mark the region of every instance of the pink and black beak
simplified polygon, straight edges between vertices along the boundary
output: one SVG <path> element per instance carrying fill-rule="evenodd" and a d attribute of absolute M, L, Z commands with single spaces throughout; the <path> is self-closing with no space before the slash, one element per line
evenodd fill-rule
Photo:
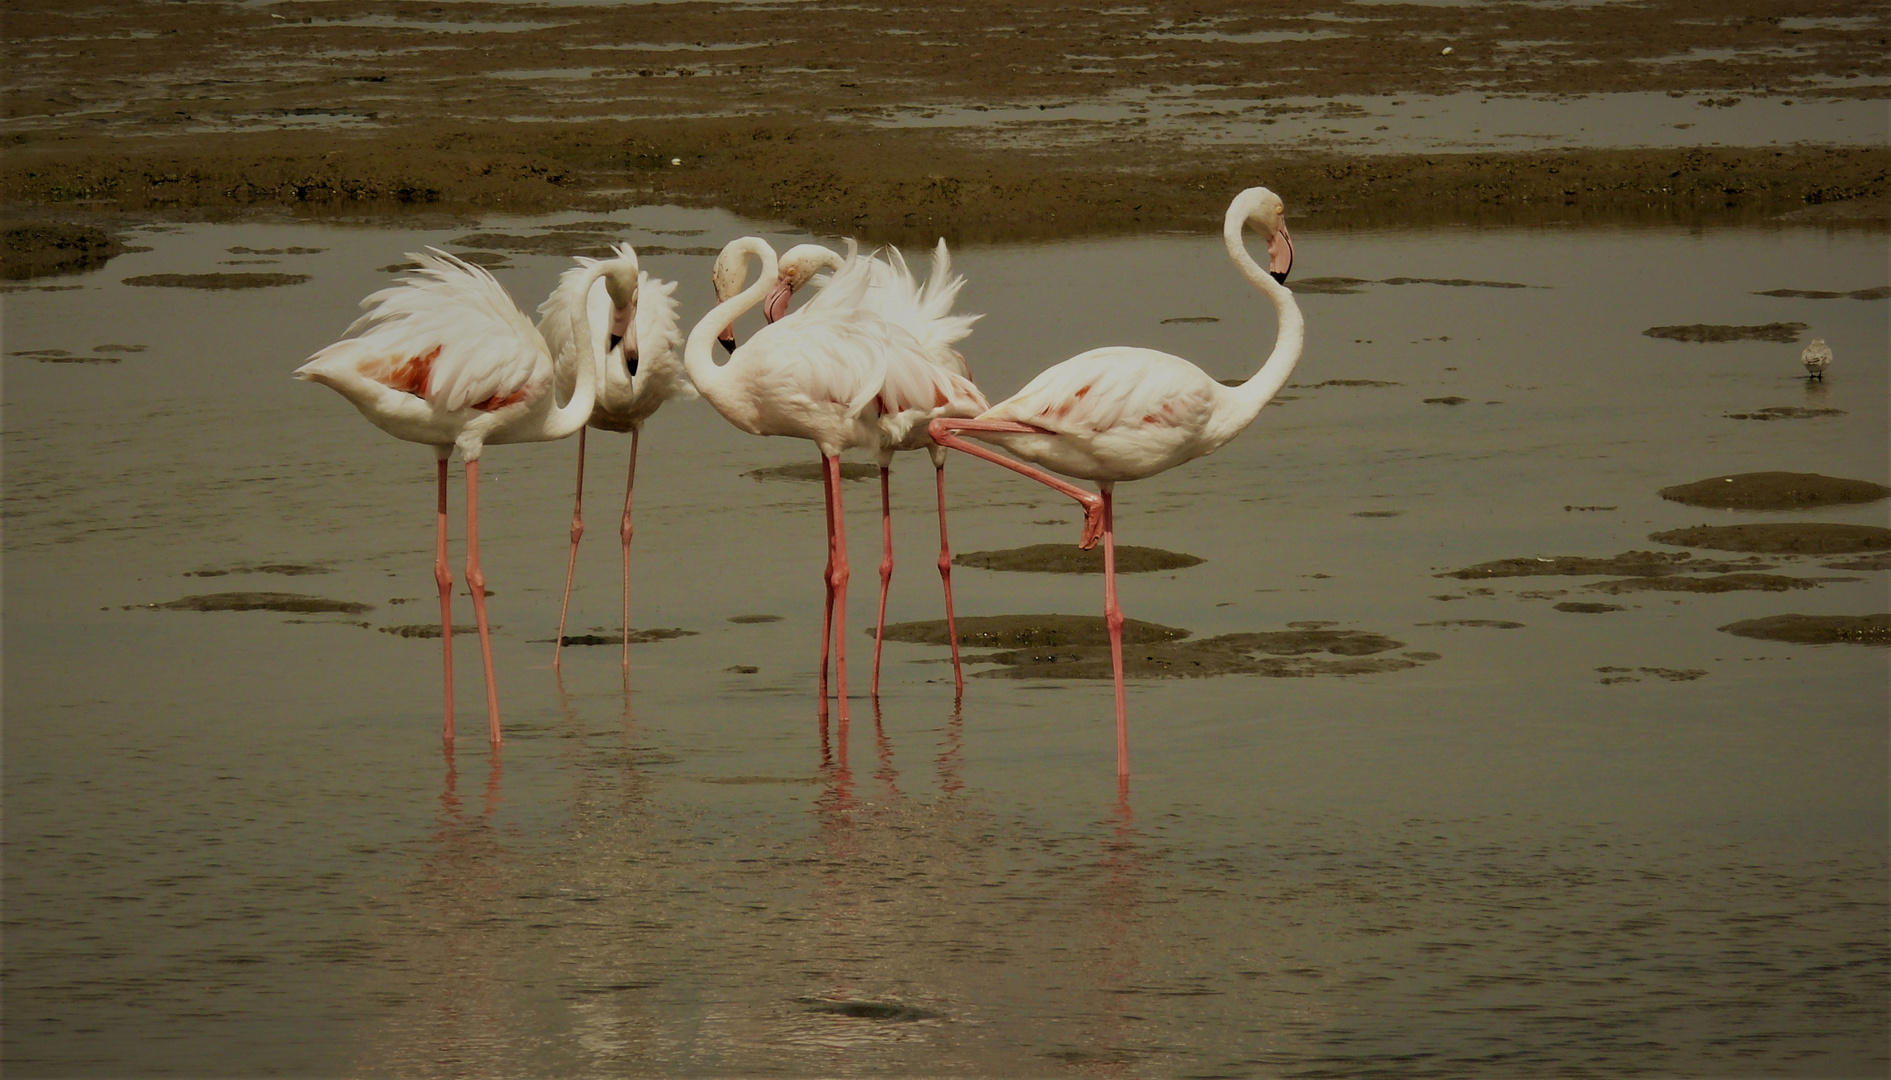
<path fill-rule="evenodd" d="M 732 354 L 738 346 L 733 326 L 731 324 L 718 335 L 717 340 L 727 354 Z"/>
<path fill-rule="evenodd" d="M 1292 241 L 1284 221 L 1278 225 L 1268 245 L 1268 250 L 1270 257 L 1268 272 L 1278 283 L 1284 284 L 1292 268 L 1294 251 Z"/>
<path fill-rule="evenodd" d="M 788 277 L 785 275 L 780 278 L 763 303 L 763 313 L 767 322 L 771 324 L 784 317 L 795 290 L 794 286 Z"/>

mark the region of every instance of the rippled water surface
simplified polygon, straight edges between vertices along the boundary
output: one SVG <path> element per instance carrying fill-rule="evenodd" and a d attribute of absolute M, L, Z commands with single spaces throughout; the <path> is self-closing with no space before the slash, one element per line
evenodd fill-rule
<path fill-rule="evenodd" d="M 341 330 L 403 252 L 473 232 L 211 225 L 161 229 L 73 290 L 9 292 L 5 298 L 5 1062 L 12 1075 L 845 1075 L 1164 1076 L 1883 1075 L 1887 1062 L 1887 668 L 1881 648 L 1764 644 L 1716 631 L 1738 618 L 1887 610 L 1886 575 L 1785 558 L 1777 574 L 1843 578 L 1806 591 L 1595 595 L 1587 577 L 1458 581 L 1434 573 L 1498 558 L 1655 550 L 1654 530 L 1781 517 L 1697 510 L 1659 499 L 1655 489 L 1725 473 L 1777 469 L 1886 480 L 1886 302 L 1755 296 L 1772 289 L 1848 291 L 1886 283 L 1882 236 L 1814 231 L 1325 233 L 1306 224 L 1295 278 L 1366 278 L 1351 291 L 1303 292 L 1309 350 L 1282 402 L 1222 453 L 1118 492 L 1121 539 L 1198 555 L 1203 565 L 1122 580 L 1127 613 L 1206 636 L 1314 620 L 1395 637 L 1420 665 L 1374 676 L 1136 681 L 1129 690 L 1134 780 L 1117 791 L 1108 683 L 972 678 L 958 708 L 939 648 L 889 643 L 883 697 L 822 730 L 814 696 L 823 549 L 819 487 L 742 474 L 813 457 L 803 444 L 743 436 L 699 401 L 669 406 L 648 425 L 638 474 L 633 625 L 693 632 L 635 647 L 627 692 L 612 647 L 571 650 L 562 682 L 550 671 L 575 445 L 496 447 L 486 458 L 482 531 L 508 740 L 500 757 L 485 747 L 474 639 L 459 638 L 460 745 L 440 751 L 438 642 L 379 632 L 432 620 L 432 460 L 287 372 Z M 1274 321 L 1207 234 L 962 250 L 966 308 L 988 313 L 965 350 L 994 400 L 1050 362 L 1103 343 L 1139 343 L 1186 354 L 1219 378 L 1246 376 L 1269 348 Z M 953 462 L 954 546 L 969 551 L 1075 539 L 1072 508 L 1017 477 Z M 624 439 L 595 433 L 574 628 L 613 628 Z M 897 466 L 894 620 L 938 617 L 930 470 L 915 456 Z M 1098 612 L 1098 580 L 959 569 L 960 613 Z M 1695 344 L 1644 337 L 1657 324 L 1805 322 L 1838 356 L 1824 387 L 1804 384 L 1794 343 Z M 863 688 L 877 553 L 872 484 L 851 484 L 853 686 Z M 358 615 L 171 611 L 140 606 L 230 590 L 294 592 L 372 606 Z M 718 214 L 653 209 L 617 215 L 633 242 L 713 244 L 752 226 Z M 304 284 L 232 292 L 123 285 L 137 274 L 307 273 Z M 649 255 L 694 318 L 708 306 L 706 256 Z M 565 260 L 520 254 L 498 276 L 534 305 Z M 1785 518 L 1886 524 L 1885 503 Z M 1782 404 L 1842 412 L 1762 423 L 1728 417 Z M 481 230 L 531 234 L 552 221 L 481 222 Z M 1589 615 L 1552 606 L 1587 599 L 1625 608 Z"/>

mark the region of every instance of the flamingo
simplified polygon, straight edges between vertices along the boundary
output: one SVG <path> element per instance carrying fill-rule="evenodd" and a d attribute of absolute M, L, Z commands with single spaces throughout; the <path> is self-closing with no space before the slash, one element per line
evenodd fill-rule
<path fill-rule="evenodd" d="M 887 249 L 885 259 L 868 259 L 869 281 L 864 301 L 872 310 L 906 329 L 920 344 L 928 362 L 970 380 L 969 364 L 954 346 L 968 335 L 980 315 L 953 314 L 951 309 L 965 278 L 951 275 L 950 253 L 942 237 L 934 250 L 932 268 L 923 288 L 896 247 Z M 934 463 L 941 547 L 937 565 L 942 580 L 957 695 L 963 696 L 964 684 L 956 635 L 945 505 L 945 449 L 933 442 L 925 425 L 913 425 L 901 441 L 882 445 L 877 453 L 880 468 L 883 556 L 880 567 L 881 582 L 871 694 L 878 696 L 887 597 L 893 565 L 890 517 L 890 465 L 895 451 L 926 449 Z M 763 308 L 770 323 L 784 315 L 789 299 L 821 270 L 838 271 L 845 261 L 841 255 L 820 244 L 802 244 L 788 250 L 780 258 L 777 288 Z"/>
<path fill-rule="evenodd" d="M 449 454 L 457 447 L 465 464 L 468 530 L 466 576 L 476 614 L 485 678 L 490 741 L 496 749 L 502 742 L 483 576 L 479 558 L 477 504 L 478 461 L 485 445 L 562 439 L 581 429 L 592 413 L 601 356 L 575 365 L 574 393 L 562 408 L 555 404 L 553 358 L 545 339 L 488 271 L 433 249 L 408 256 L 419 268 L 397 284 L 366 297 L 363 312 L 340 340 L 318 351 L 293 373 L 296 378 L 326 385 L 340 393 L 378 427 L 395 437 L 435 448 L 438 484 L 435 574 L 440 596 L 445 679 L 444 738 L 450 747 L 454 739 L 451 595 L 452 578 L 447 565 L 446 493 Z M 635 306 L 638 279 L 618 262 L 601 262 L 584 269 L 580 296 L 601 279 L 616 323 Z M 593 341 L 581 326 L 568 330 L 568 341 Z"/>
<path fill-rule="evenodd" d="M 677 283 L 661 281 L 640 270 L 634 248 L 616 244 L 607 274 L 628 275 L 638 281 L 631 309 L 614 309 L 605 282 L 589 273 L 599 261 L 579 256 L 576 266 L 565 271 L 552 295 L 539 308 L 539 329 L 553 355 L 556 384 L 561 395 L 573 392 L 576 368 L 588 357 L 603 356 L 596 399 L 587 427 L 632 434 L 631 449 L 620 534 L 622 558 L 623 669 L 629 670 L 629 556 L 633 533 L 632 504 L 641 426 L 665 401 L 697 397 L 684 374 L 679 354 L 682 342 L 674 296 Z M 581 508 L 587 430 L 578 432 L 578 464 L 566 581 L 554 654 L 554 669 L 560 666 L 578 543 L 584 531 Z M 574 330 L 584 330 L 584 337 L 572 337 Z"/>
<path fill-rule="evenodd" d="M 1274 304 L 1279 324 L 1275 346 L 1258 373 L 1238 387 L 1229 389 L 1183 358 L 1147 349 L 1117 346 L 1091 350 L 1044 370 L 1020 391 L 974 419 L 939 418 L 929 424 L 933 440 L 1015 470 L 1075 499 L 1086 511 L 1080 547 L 1093 548 L 1100 536 L 1104 544 L 1105 618 L 1110 638 L 1114 681 L 1119 782 L 1127 782 L 1128 754 L 1121 637 L 1124 618 L 1117 601 L 1114 573 L 1113 487 L 1117 482 L 1145 478 L 1217 450 L 1246 428 L 1288 379 L 1302 352 L 1305 324 L 1292 292 L 1283 285 L 1294 256 L 1280 197 L 1257 186 L 1237 195 L 1225 214 L 1223 237 L 1236 268 Z M 1094 494 L 1048 473 L 957 437 L 961 431 L 1054 471 L 1099 484 Z M 1271 267 L 1264 272 L 1244 248 L 1243 228 L 1251 223 L 1267 237 Z"/>
<path fill-rule="evenodd" d="M 847 716 L 844 632 L 848 568 L 838 454 L 849 448 L 878 448 L 909 437 L 911 429 L 949 411 L 967 417 L 985 411 L 984 399 L 967 379 L 927 362 L 914 336 L 862 305 L 870 273 L 865 260 L 850 259 L 817 298 L 792 315 L 763 327 L 718 367 L 709 344 L 712 337 L 731 344 L 733 322 L 777 288 L 778 260 L 771 246 L 757 237 L 742 237 L 724 246 L 712 273 L 721 302 L 692 329 L 685 346 L 685 367 L 698 392 L 726 419 L 749 434 L 792 436 L 813 441 L 822 457 L 827 511 L 828 555 L 821 669 L 822 708 L 825 713 L 828 650 L 832 640 L 841 717 Z M 749 258 L 759 259 L 761 274 L 740 291 Z"/>
<path fill-rule="evenodd" d="M 1814 338 L 1802 353 L 1800 359 L 1808 374 L 1808 380 L 1823 381 L 1823 374 L 1832 361 L 1832 351 L 1822 338 Z"/>

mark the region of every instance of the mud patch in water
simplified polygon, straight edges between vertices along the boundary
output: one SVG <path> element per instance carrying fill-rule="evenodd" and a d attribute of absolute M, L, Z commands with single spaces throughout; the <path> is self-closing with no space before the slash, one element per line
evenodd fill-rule
<path fill-rule="evenodd" d="M 226 248 L 226 253 L 240 255 L 295 255 L 318 254 L 329 250 L 325 248 L 294 246 L 277 248 L 257 249 L 239 245 Z"/>
<path fill-rule="evenodd" d="M 134 286 L 187 288 L 209 290 L 251 289 L 295 285 L 311 280 L 310 275 L 278 273 L 222 273 L 190 274 L 164 273 L 123 278 L 123 284 Z"/>
<path fill-rule="evenodd" d="M 1702 669 L 1672 669 L 1649 667 L 1632 668 L 1612 666 L 1597 667 L 1596 671 L 1605 675 L 1599 682 L 1605 685 L 1638 682 L 1642 680 L 1631 672 L 1655 677 L 1670 681 L 1692 681 L 1706 676 L 1708 672 Z"/>
<path fill-rule="evenodd" d="M 1563 602 L 1553 605 L 1554 610 L 1572 613 L 1605 613 L 1626 610 L 1624 606 L 1604 603 L 1580 602 Z"/>
<path fill-rule="evenodd" d="M 1807 324 L 1799 322 L 1777 322 L 1768 324 L 1743 326 L 1700 324 L 1661 326 L 1652 327 L 1642 331 L 1645 336 L 1686 342 L 1713 343 L 1748 340 L 1787 343 L 1796 342 L 1801 331 L 1807 330 Z"/>
<path fill-rule="evenodd" d="M 9 355 L 34 359 L 42 363 L 71 364 L 115 364 L 121 362 L 122 358 L 115 356 L 75 355 L 64 349 L 48 348 L 46 349 L 20 350 L 13 351 Z"/>
<path fill-rule="evenodd" d="M 1774 569 L 1776 564 L 1762 562 L 1756 557 L 1734 562 L 1702 559 L 1686 553 L 1651 552 L 1636 550 L 1605 558 L 1573 556 L 1511 558 L 1478 564 L 1467 568 L 1433 575 L 1467 580 L 1510 577 L 1631 575 L 1639 577 L 1653 577 L 1690 573 L 1720 573 Z"/>
<path fill-rule="evenodd" d="M 218 577 L 236 574 L 272 574 L 284 576 L 306 576 L 336 572 L 333 567 L 316 564 L 269 563 L 265 564 L 245 564 L 224 568 L 211 568 L 188 572 L 184 576 L 207 577 Z"/>
<path fill-rule="evenodd" d="M 821 482 L 823 472 L 822 465 L 819 461 L 798 463 L 750 470 L 741 475 L 762 481 L 784 481 Z M 878 467 L 871 464 L 844 462 L 840 466 L 840 473 L 843 480 L 859 481 L 878 478 Z"/>
<path fill-rule="evenodd" d="M 561 642 L 566 646 L 623 645 L 627 639 L 623 631 L 605 631 L 601 628 L 592 628 L 591 632 L 578 635 L 565 635 Z M 653 628 L 641 630 L 630 630 L 627 641 L 631 644 L 653 643 L 688 636 L 696 636 L 698 632 L 675 628 Z M 551 643 L 553 639 L 537 639 L 534 643 Z"/>
<path fill-rule="evenodd" d="M 1469 399 L 1459 396 L 1445 396 L 1443 397 L 1424 398 L 1422 403 L 1433 404 L 1449 405 L 1453 406 L 1468 403 Z"/>
<path fill-rule="evenodd" d="M 220 593 L 188 596 L 161 604 L 127 605 L 125 610 L 142 609 L 193 611 L 242 611 L 261 610 L 301 614 L 328 613 L 360 614 L 374 609 L 372 605 L 301 594 L 274 592 L 225 592 Z"/>
<path fill-rule="evenodd" d="M 1332 379 L 1303 387 L 1307 389 L 1320 389 L 1330 387 L 1359 387 L 1382 388 L 1403 386 L 1400 382 L 1365 379 Z M 1304 384 L 1294 384 L 1300 386 Z"/>
<path fill-rule="evenodd" d="M 458 238 L 450 242 L 452 246 L 484 250 L 559 256 L 583 256 L 608 259 L 612 254 L 612 245 L 623 241 L 617 233 L 600 233 L 565 231 L 530 236 L 494 233 L 477 233 Z"/>
<path fill-rule="evenodd" d="M 1296 293 L 1336 295 L 1354 294 L 1363 291 L 1358 287 L 1369 284 L 1403 285 L 1424 284 L 1451 287 L 1465 287 L 1511 289 L 1520 289 L 1532 287 L 1521 283 L 1453 278 L 1432 278 L 1400 276 L 1383 279 L 1363 279 L 1339 276 L 1330 276 L 1303 279 L 1290 285 Z"/>
<path fill-rule="evenodd" d="M 1789 554 L 1843 554 L 1891 549 L 1891 530 L 1881 526 L 1829 523 L 1755 523 L 1720 526 L 1698 526 L 1649 534 L 1649 539 L 1665 544 L 1718 550 Z"/>
<path fill-rule="evenodd" d="M 1417 623 L 1413 625 L 1423 627 L 1433 626 L 1440 627 L 1466 627 L 1508 629 L 1524 628 L 1526 624 L 1508 620 L 1473 618 L 1469 619 L 1443 620 Z"/>
<path fill-rule="evenodd" d="M 1891 569 L 1891 552 L 1882 552 L 1853 559 L 1830 562 L 1820 564 L 1823 569 L 1858 571 L 1880 571 Z"/>
<path fill-rule="evenodd" d="M 1722 632 L 1749 638 L 1798 644 L 1825 644 L 1844 643 L 1882 646 L 1891 645 L 1891 614 L 1875 614 L 1858 616 L 1785 614 L 1776 616 L 1734 622 L 1717 628 Z"/>
<path fill-rule="evenodd" d="M 103 266 L 113 257 L 126 250 L 121 242 L 103 229 L 88 225 L 41 223 L 0 227 L 0 279 L 17 280 L 90 271 Z"/>
<path fill-rule="evenodd" d="M 1221 319 L 1211 316 L 1192 316 L 1190 317 L 1173 317 L 1160 320 L 1162 325 L 1179 324 L 1201 324 L 1218 323 Z"/>
<path fill-rule="evenodd" d="M 1792 289 L 1786 288 L 1763 291 L 1754 294 L 1772 297 L 1822 299 L 1849 298 L 1863 300 L 1875 300 L 1891 298 L 1891 286 L 1878 286 L 1845 292 L 1833 291 Z"/>
<path fill-rule="evenodd" d="M 737 624 L 758 624 L 782 621 L 784 617 L 776 615 L 762 614 L 748 614 L 729 617 L 727 621 Z"/>
<path fill-rule="evenodd" d="M 1590 583 L 1587 588 L 1616 595 L 1630 592 L 1651 591 L 1706 593 L 1719 593 L 1735 591 L 1759 591 L 1778 592 L 1817 588 L 1829 582 L 1855 581 L 1860 579 L 1846 577 L 1804 578 L 1758 573 L 1732 573 L 1723 575 L 1702 577 L 1685 576 L 1630 578 Z"/>
<path fill-rule="evenodd" d="M 942 1014 L 924 1009 L 895 1002 L 857 1000 L 799 999 L 799 1003 L 804 1004 L 810 1012 L 836 1015 L 859 1019 L 887 1022 L 911 1022 L 943 1018 Z"/>
<path fill-rule="evenodd" d="M 441 625 L 437 623 L 427 624 L 423 623 L 385 626 L 379 627 L 379 632 L 409 639 L 439 639 L 442 635 Z M 452 632 L 456 636 L 477 634 L 477 624 L 454 624 Z M 489 631 L 496 631 L 502 628 L 495 625 L 489 627 Z"/>
<path fill-rule="evenodd" d="M 1078 645 L 1109 645 L 1108 631 L 1102 616 L 1057 614 L 970 616 L 955 619 L 960 646 L 991 648 Z M 887 625 L 885 633 L 886 640 L 943 646 L 949 644 L 945 620 L 924 620 Z M 1122 631 L 1124 644 L 1144 644 L 1178 640 L 1190 636 L 1191 631 L 1135 619 L 1126 619 Z M 870 636 L 875 631 L 868 627 L 863 632 Z"/>
<path fill-rule="evenodd" d="M 1087 551 L 1068 544 L 1037 544 L 1018 548 L 961 553 L 953 558 L 953 564 L 967 567 L 1001 571 L 1089 574 L 1103 573 L 1103 552 L 1100 545 Z M 1118 573 L 1150 572 L 1191 567 L 1206 562 L 1201 557 L 1144 546 L 1120 545 L 1115 548 L 1116 569 Z"/>
<path fill-rule="evenodd" d="M 1810 408 L 1795 406 L 1775 406 L 1760 409 L 1750 413 L 1725 414 L 1729 419 L 1767 421 L 1789 419 L 1804 419 L 1847 415 L 1845 410 L 1833 408 Z"/>
<path fill-rule="evenodd" d="M 1303 629 L 1228 634 L 1189 642 L 1187 630 L 1130 620 L 1124 626 L 1124 674 L 1131 678 L 1178 678 L 1241 674 L 1283 677 L 1368 674 L 1408 669 L 1436 654 L 1408 654 L 1407 658 L 1376 655 L 1404 648 L 1404 643 L 1380 634 L 1355 630 Z M 1113 669 L 1106 624 L 1100 616 L 1028 615 L 959 619 L 960 643 L 971 647 L 1014 645 L 1002 651 L 966 657 L 966 662 L 998 664 L 999 668 L 978 673 L 982 676 L 1023 679 L 1112 679 Z M 887 627 L 890 639 L 945 645 L 945 624 L 940 620 Z"/>
<path fill-rule="evenodd" d="M 1756 472 L 1721 476 L 1660 489 L 1658 494 L 1665 499 L 1703 508 L 1749 510 L 1790 510 L 1821 506 L 1870 503 L 1891 495 L 1891 488 L 1869 481 L 1831 477 L 1820 474 L 1783 472 Z"/>

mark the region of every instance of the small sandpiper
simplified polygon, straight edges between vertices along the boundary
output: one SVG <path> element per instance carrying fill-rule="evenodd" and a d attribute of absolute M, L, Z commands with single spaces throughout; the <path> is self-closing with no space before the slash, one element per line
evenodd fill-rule
<path fill-rule="evenodd" d="M 1822 338 L 1814 338 L 1802 353 L 1800 358 L 1811 380 L 1823 381 L 1824 371 L 1832 361 L 1832 352 Z"/>

